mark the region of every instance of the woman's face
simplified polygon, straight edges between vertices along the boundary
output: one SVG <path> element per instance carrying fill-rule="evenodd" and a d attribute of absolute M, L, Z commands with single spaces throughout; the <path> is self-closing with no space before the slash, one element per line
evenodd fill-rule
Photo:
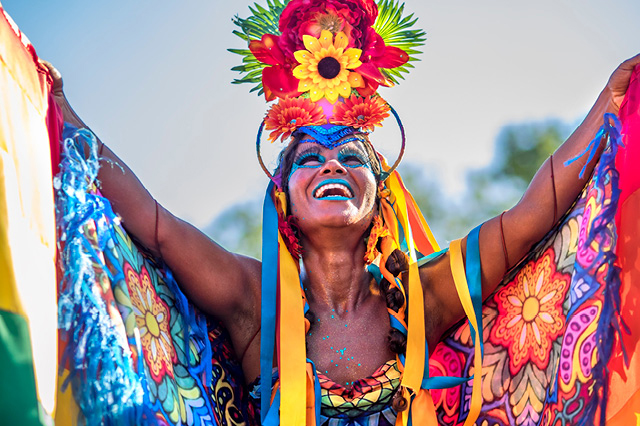
<path fill-rule="evenodd" d="M 331 149 L 314 142 L 305 142 L 304 138 L 297 146 L 288 182 L 289 196 L 292 213 L 297 217 L 299 226 L 303 233 L 308 232 L 317 227 L 341 227 L 359 224 L 365 229 L 369 226 L 375 203 L 377 186 L 375 177 L 371 169 L 369 158 L 360 141 L 352 141 Z"/>

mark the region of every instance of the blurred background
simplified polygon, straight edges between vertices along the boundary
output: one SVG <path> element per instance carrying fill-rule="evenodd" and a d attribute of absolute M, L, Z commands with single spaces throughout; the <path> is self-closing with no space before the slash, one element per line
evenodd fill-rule
<path fill-rule="evenodd" d="M 427 32 L 427 42 L 413 72 L 395 88 L 381 88 L 380 93 L 399 113 L 407 130 L 408 146 L 400 171 L 442 246 L 463 235 L 472 227 L 516 203 L 538 166 L 582 120 L 618 63 L 640 51 L 640 3 L 636 0 L 539 0 L 535 2 L 453 0 L 448 2 L 407 0 L 405 12 L 419 16 L 418 25 Z M 248 1 L 190 0 L 175 2 L 113 0 L 109 2 L 78 0 L 0 0 L 10 15 L 35 46 L 39 56 L 52 62 L 63 73 L 67 97 L 81 117 L 137 174 L 158 201 L 174 213 L 194 224 L 228 249 L 260 257 L 261 202 L 268 181 L 255 160 L 255 135 L 267 108 L 263 98 L 248 93 L 250 86 L 229 84 L 240 75 L 230 70 L 241 58 L 225 49 L 246 47 L 242 40 L 233 35 L 232 16 L 249 16 Z M 389 158 L 396 158 L 400 137 L 390 121 L 382 132 L 374 133 L 373 140 Z"/>

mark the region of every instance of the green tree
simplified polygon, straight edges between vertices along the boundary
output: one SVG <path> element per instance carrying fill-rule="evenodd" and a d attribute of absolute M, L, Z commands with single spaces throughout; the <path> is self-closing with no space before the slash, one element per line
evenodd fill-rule
<path fill-rule="evenodd" d="M 569 126 L 556 120 L 508 125 L 499 132 L 492 161 L 487 167 L 470 171 L 467 176 L 467 196 L 473 208 L 469 216 L 469 220 L 476 224 L 495 216 L 514 205 L 521 197 L 538 169 L 549 156 L 566 138 L 570 132 Z"/>
<path fill-rule="evenodd" d="M 255 199 L 247 202 L 236 204 L 232 206 L 219 215 L 212 223 L 203 230 L 206 234 L 226 249 L 232 252 L 239 253 L 259 259 L 261 258 L 262 206 L 261 200 Z"/>

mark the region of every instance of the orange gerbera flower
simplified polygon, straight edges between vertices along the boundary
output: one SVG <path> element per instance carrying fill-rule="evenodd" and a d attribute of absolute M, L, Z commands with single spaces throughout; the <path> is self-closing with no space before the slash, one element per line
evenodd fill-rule
<path fill-rule="evenodd" d="M 274 142 L 279 136 L 283 142 L 294 131 L 298 128 L 304 126 L 310 126 L 326 124 L 326 119 L 323 109 L 318 105 L 312 102 L 307 98 L 284 98 L 270 108 L 265 119 L 265 130 L 271 130 L 269 141 Z"/>
<path fill-rule="evenodd" d="M 370 132 L 374 130 L 375 126 L 381 127 L 383 120 L 389 116 L 390 107 L 380 96 L 359 97 L 353 94 L 352 96 L 336 106 L 334 112 L 332 123 L 358 128 L 364 131 Z"/>

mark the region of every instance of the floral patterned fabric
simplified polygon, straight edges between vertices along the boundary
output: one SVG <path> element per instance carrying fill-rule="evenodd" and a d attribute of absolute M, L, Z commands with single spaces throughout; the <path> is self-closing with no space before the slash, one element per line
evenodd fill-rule
<path fill-rule="evenodd" d="M 611 283 L 608 278 L 609 264 L 596 262 L 599 251 L 615 246 L 615 228 L 602 213 L 605 206 L 612 204 L 612 181 L 605 176 L 592 179 L 572 209 L 557 226 L 502 283 L 483 305 L 484 349 L 482 388 L 483 404 L 482 412 L 476 424 L 485 426 L 530 425 L 575 425 L 589 417 L 584 407 L 599 394 L 592 369 L 598 360 L 596 345 L 598 321 L 609 320 L 602 317 L 605 290 Z M 453 331 L 435 349 L 430 361 L 430 370 L 438 375 L 469 376 L 473 374 L 473 344 L 467 322 Z M 454 388 L 432 391 L 440 425 L 461 425 L 468 412 L 472 381 Z M 596 239 L 588 239 L 595 223 L 604 230 Z"/>
<path fill-rule="evenodd" d="M 240 425 L 245 423 L 241 400 L 243 393 L 240 386 L 243 376 L 230 344 L 229 336 L 219 324 L 206 321 L 190 307 L 180 306 L 183 296 L 170 273 L 160 265 L 141 253 L 121 227 L 117 225 L 115 232 L 117 239 L 114 246 L 117 262 L 109 265 L 115 271 L 122 270 L 122 279 L 112 282 L 117 306 L 122 316 L 130 346 L 146 376 L 147 389 L 145 401 L 156 415 L 155 421 L 161 425 L 198 425 L 203 424 Z M 142 353 L 136 353 L 136 339 L 139 339 Z M 212 376 L 209 386 L 206 379 L 211 371 Z M 206 335 L 199 330 L 204 323 Z M 211 352 L 204 349 L 211 344 Z M 185 317 L 190 310 L 192 318 Z"/>

